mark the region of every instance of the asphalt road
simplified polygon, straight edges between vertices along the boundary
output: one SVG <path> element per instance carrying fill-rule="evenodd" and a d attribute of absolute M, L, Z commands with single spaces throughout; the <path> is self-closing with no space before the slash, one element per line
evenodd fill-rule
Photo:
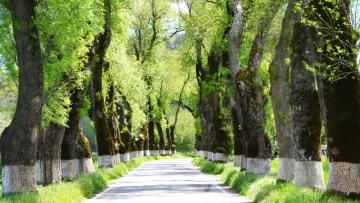
<path fill-rule="evenodd" d="M 197 167 L 193 166 L 190 158 L 184 159 L 173 159 L 154 161 L 148 162 L 135 169 L 125 176 L 111 183 L 108 188 L 91 199 L 84 201 L 84 203 L 105 203 L 109 202 L 132 203 L 171 203 L 178 202 L 187 203 L 243 203 L 251 201 L 239 195 L 223 185 L 220 177 L 201 173 Z"/>

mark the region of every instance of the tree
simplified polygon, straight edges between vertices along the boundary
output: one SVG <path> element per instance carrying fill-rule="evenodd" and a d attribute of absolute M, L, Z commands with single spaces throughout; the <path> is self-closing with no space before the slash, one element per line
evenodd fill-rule
<path fill-rule="evenodd" d="M 291 72 L 290 95 L 291 119 L 291 123 L 292 135 L 294 136 L 295 148 L 295 158 L 296 162 L 295 167 L 295 181 L 296 185 L 317 188 L 319 189 L 324 188 L 324 180 L 320 154 L 320 140 L 321 126 L 320 107 L 318 95 L 315 84 L 315 75 L 306 67 L 313 67 L 316 59 L 313 44 L 316 33 L 315 29 L 304 24 L 300 20 L 300 16 L 297 15 L 294 23 L 293 36 L 291 43 L 292 52 L 291 57 Z"/>
<path fill-rule="evenodd" d="M 360 96 L 359 89 L 359 76 L 357 64 L 357 56 L 358 50 L 356 47 L 358 33 L 352 28 L 350 17 L 350 1 L 346 0 L 334 1 L 324 1 L 309 1 L 310 8 L 309 13 L 309 20 L 316 29 L 318 34 L 315 46 L 319 59 L 317 69 L 320 75 L 323 100 L 325 109 L 323 113 L 325 118 L 325 126 L 327 138 L 330 167 L 328 190 L 348 196 L 360 197 L 360 178 L 359 174 L 360 158 L 360 149 L 356 145 L 360 143 L 360 138 L 359 134 L 360 130 L 359 118 L 360 112 L 359 100 Z"/>
<path fill-rule="evenodd" d="M 94 42 L 94 46 L 93 55 L 90 60 L 93 60 L 94 63 L 91 68 L 92 74 L 92 89 L 93 107 L 94 117 L 97 139 L 99 159 L 99 167 L 111 167 L 116 164 L 114 158 L 115 152 L 113 136 L 108 122 L 108 116 L 106 113 L 106 107 L 104 95 L 103 90 L 103 74 L 105 66 L 109 65 L 105 60 L 106 51 L 110 43 L 112 33 L 111 32 L 111 0 L 104 0 L 104 10 L 105 18 L 104 31 L 95 38 Z"/>
<path fill-rule="evenodd" d="M 35 10 L 36 2 L 31 0 L 23 1 L 14 0 L 7 2 L 9 10 L 11 11 L 13 25 L 14 37 L 16 45 L 16 51 L 19 69 L 19 91 L 18 102 L 13 120 L 8 128 L 3 131 L 1 138 L 2 179 L 2 192 L 5 195 L 22 191 L 32 191 L 36 190 L 36 181 L 34 176 L 35 172 L 35 166 L 38 134 L 41 130 L 42 110 L 44 102 L 44 95 L 43 64 L 41 54 L 39 34 L 38 28 L 34 22 L 36 18 Z"/>
<path fill-rule="evenodd" d="M 278 44 L 276 48 L 276 54 L 269 68 L 270 81 L 271 85 L 271 95 L 276 127 L 279 152 L 279 164 L 278 181 L 283 181 L 290 182 L 294 179 L 295 173 L 295 149 L 293 137 L 291 133 L 291 127 L 290 123 L 291 119 L 289 97 L 290 91 L 289 82 L 290 64 L 286 63 L 290 55 L 290 47 L 292 36 L 293 26 L 295 14 L 294 6 L 296 1 L 295 0 L 291 0 L 288 5 L 285 15 L 282 22 L 282 29 Z"/>
<path fill-rule="evenodd" d="M 233 124 L 234 144 L 234 154 L 235 156 L 234 165 L 238 167 L 242 167 L 245 161 L 245 154 L 244 143 L 245 145 L 244 134 L 245 134 L 244 129 L 240 129 L 242 122 L 242 116 L 240 106 L 240 91 L 237 80 L 236 81 L 236 76 L 240 69 L 240 58 L 239 60 L 240 47 L 242 43 L 244 24 L 244 15 L 242 1 L 240 0 L 235 0 L 232 2 L 227 0 L 227 7 L 228 15 L 232 17 L 232 21 L 231 28 L 227 37 L 228 38 L 229 60 L 229 64 L 231 71 L 231 78 L 235 91 L 234 95 L 232 99 L 232 103 L 231 112 Z"/>

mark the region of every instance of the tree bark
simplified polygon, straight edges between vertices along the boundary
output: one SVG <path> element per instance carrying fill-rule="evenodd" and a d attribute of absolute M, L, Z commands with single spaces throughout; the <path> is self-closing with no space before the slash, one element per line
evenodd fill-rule
<path fill-rule="evenodd" d="M 325 125 L 328 145 L 328 153 L 330 161 L 330 168 L 328 190 L 332 192 L 339 193 L 352 197 L 360 198 L 360 149 L 358 145 L 360 144 L 360 122 L 360 104 L 359 106 L 360 92 L 359 75 L 356 65 L 357 56 L 355 52 L 357 40 L 354 34 L 350 19 L 350 1 L 346 0 L 331 2 L 321 1 L 311 1 L 310 5 L 315 6 L 317 15 L 315 19 L 322 28 L 317 31 L 324 32 L 316 45 L 323 50 L 320 56 L 320 63 L 322 67 L 327 67 L 322 78 L 322 91 L 323 93 Z M 331 73 L 337 71 L 335 78 L 331 78 Z M 328 15 L 328 10 L 334 12 L 334 15 Z M 335 14 L 339 14 L 338 18 Z"/>
<path fill-rule="evenodd" d="M 291 116 L 291 127 L 294 138 L 296 151 L 295 156 L 296 163 L 295 166 L 295 183 L 299 186 L 305 186 L 319 189 L 324 188 L 324 181 L 323 172 L 320 154 L 321 119 L 320 114 L 320 107 L 319 100 L 315 84 L 315 77 L 313 73 L 306 69 L 307 64 L 312 68 L 315 57 L 313 43 L 313 39 L 317 32 L 312 28 L 300 22 L 300 16 L 297 16 L 294 24 L 293 37 L 291 44 L 292 51 L 291 58 L 291 75 L 290 94 Z"/>
<path fill-rule="evenodd" d="M 232 4 L 228 0 L 228 15 L 232 17 L 232 21 L 231 28 L 227 37 L 228 38 L 229 60 L 229 64 L 231 72 L 231 78 L 235 92 L 232 101 L 232 105 L 231 110 L 233 126 L 234 142 L 234 157 L 235 155 L 234 165 L 241 168 L 245 159 L 244 136 L 245 132 L 243 128 L 241 128 L 242 122 L 241 108 L 240 99 L 245 99 L 240 97 L 240 90 L 238 86 L 238 82 L 236 80 L 236 76 L 240 69 L 240 62 L 239 55 L 243 37 L 243 32 L 244 16 L 243 9 L 242 0 L 234 0 Z"/>
<path fill-rule="evenodd" d="M 280 0 L 270 4 L 266 11 L 268 13 L 263 16 L 257 29 L 257 33 L 254 39 L 250 52 L 248 64 L 248 69 L 238 73 L 238 79 L 242 80 L 241 87 L 242 91 L 241 95 L 248 101 L 243 102 L 242 112 L 243 110 L 243 125 L 247 134 L 246 159 L 246 168 L 249 172 L 258 173 L 269 173 L 271 166 L 271 146 L 269 138 L 265 131 L 265 118 L 266 116 L 264 108 L 265 102 L 265 96 L 263 92 L 264 88 L 259 76 L 260 67 L 263 56 L 264 48 L 270 27 L 279 9 L 283 4 Z"/>
<path fill-rule="evenodd" d="M 113 156 L 115 153 L 114 145 L 114 141 L 108 121 L 108 118 L 106 113 L 105 100 L 103 93 L 103 86 L 102 84 L 104 67 L 105 63 L 105 56 L 110 43 L 111 37 L 111 21 L 110 23 L 111 15 L 111 0 L 104 0 L 105 14 L 105 19 L 104 32 L 98 36 L 95 40 L 95 45 L 94 54 L 97 59 L 94 64 L 92 68 L 92 74 L 93 96 L 94 119 L 96 131 L 98 148 L 99 162 L 99 167 L 112 167 L 115 163 Z"/>
<path fill-rule="evenodd" d="M 88 140 L 83 133 L 80 124 L 80 119 L 78 111 L 83 105 L 83 95 L 81 89 L 74 89 L 70 98 L 72 103 L 71 108 L 69 115 L 68 127 L 65 130 L 65 135 L 62 143 L 61 150 L 61 155 L 62 175 L 63 179 L 68 180 L 73 180 L 78 174 L 83 173 L 90 173 L 95 171 L 91 157 L 91 150 L 90 145 Z"/>
<path fill-rule="evenodd" d="M 37 156 L 36 169 L 36 178 L 38 184 L 47 185 L 57 182 L 60 182 L 62 178 L 61 163 L 61 148 L 65 132 L 65 127 L 59 126 L 54 123 L 50 123 L 48 128 L 43 130 L 39 135 Z"/>
<path fill-rule="evenodd" d="M 9 2 L 9 8 L 11 12 L 19 71 L 19 86 L 18 101 L 15 113 L 12 121 L 9 127 L 4 130 L 1 137 L 2 180 L 2 193 L 5 195 L 22 191 L 32 191 L 36 190 L 35 168 L 37 144 L 38 136 L 40 132 L 42 117 L 42 112 L 44 97 L 43 72 L 43 66 L 40 45 L 39 33 L 35 23 L 36 17 L 35 10 L 36 2 L 31 0 L 21 1 L 17 0 L 13 0 Z"/>
<path fill-rule="evenodd" d="M 270 92 L 272 100 L 273 109 L 276 127 L 279 153 L 279 170 L 277 180 L 280 182 L 284 181 L 289 182 L 293 181 L 295 174 L 295 149 L 293 137 L 291 133 L 290 123 L 291 119 L 289 98 L 290 90 L 289 77 L 290 69 L 290 65 L 285 62 L 290 56 L 290 48 L 293 31 L 293 27 L 295 15 L 294 7 L 296 0 L 291 0 L 288 5 L 282 24 L 282 30 L 276 50 L 275 56 L 269 68 L 270 81 L 271 87 Z"/>

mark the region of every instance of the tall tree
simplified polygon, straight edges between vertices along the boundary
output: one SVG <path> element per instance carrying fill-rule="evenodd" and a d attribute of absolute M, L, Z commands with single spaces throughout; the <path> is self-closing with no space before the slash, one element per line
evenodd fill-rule
<path fill-rule="evenodd" d="M 291 72 L 290 95 L 291 119 L 291 128 L 294 139 L 296 152 L 295 153 L 295 158 L 296 162 L 295 167 L 295 183 L 299 186 L 306 186 L 316 188 L 324 188 L 324 182 L 323 171 L 320 154 L 321 119 L 320 114 L 320 105 L 315 83 L 315 75 L 305 67 L 313 67 L 316 59 L 314 51 L 313 42 L 316 33 L 315 29 L 303 24 L 300 20 L 300 15 L 297 15 L 294 23 L 293 36 L 291 43 L 292 52 L 291 57 Z M 304 3 L 302 8 L 306 8 Z"/>
<path fill-rule="evenodd" d="M 242 91 L 241 95 L 246 101 L 242 102 L 244 106 L 242 106 L 243 116 L 243 127 L 245 130 L 247 136 L 246 145 L 246 168 L 249 172 L 260 173 L 267 173 L 270 171 L 271 163 L 271 144 L 265 129 L 265 101 L 264 88 L 260 76 L 260 67 L 264 52 L 264 48 L 268 35 L 269 30 L 274 19 L 279 9 L 283 5 L 283 1 L 279 0 L 274 2 L 269 3 L 265 14 L 261 17 L 250 52 L 247 68 L 245 71 L 241 71 L 238 75 L 240 81 L 243 81 L 241 85 Z"/>
<path fill-rule="evenodd" d="M 40 46 L 39 33 L 35 22 L 36 18 L 35 9 L 36 1 L 30 0 L 23 1 L 17 0 L 5 2 L 11 12 L 19 71 L 19 86 L 18 101 L 15 113 L 12 121 L 9 127 L 4 130 L 1 137 L 2 181 L 2 192 L 5 195 L 22 191 L 32 191 L 36 190 L 35 167 L 37 144 L 38 136 L 41 130 L 42 111 L 44 102 L 43 65 Z"/>
<path fill-rule="evenodd" d="M 105 58 L 106 53 L 110 43 L 112 33 L 111 32 L 111 0 L 104 0 L 104 12 L 105 18 L 104 31 L 95 38 L 94 43 L 93 57 L 95 58 L 94 63 L 91 68 L 92 72 L 92 92 L 94 117 L 96 132 L 98 148 L 99 160 L 99 166 L 104 167 L 113 166 L 115 163 L 114 157 L 115 153 L 113 136 L 108 122 L 108 116 L 106 113 L 106 107 L 103 89 L 103 74 L 106 63 Z"/>
<path fill-rule="evenodd" d="M 232 21 L 231 28 L 227 37 L 228 38 L 229 60 L 229 64 L 231 71 L 231 78 L 235 92 L 232 100 L 232 104 L 231 111 L 233 124 L 234 144 L 234 156 L 235 154 L 234 166 L 241 167 L 244 161 L 245 156 L 244 141 L 244 129 L 240 129 L 242 121 L 240 98 L 240 90 L 238 86 L 238 82 L 236 80 L 236 76 L 240 69 L 240 61 L 239 57 L 240 49 L 242 43 L 244 26 L 244 14 L 243 9 L 242 0 L 235 0 L 233 1 L 227 1 L 227 7 L 228 15 L 232 17 Z"/>
<path fill-rule="evenodd" d="M 276 126 L 277 140 L 279 152 L 279 164 L 278 181 L 283 181 L 290 182 L 294 179 L 295 173 L 295 149 L 293 137 L 291 133 L 291 127 L 290 123 L 291 119 L 289 97 L 290 92 L 289 81 L 290 65 L 286 61 L 290 56 L 290 47 L 292 36 L 295 13 L 294 8 L 296 0 L 291 0 L 288 5 L 282 24 L 282 28 L 278 44 L 276 48 L 275 56 L 269 68 L 270 81 L 271 87 L 270 91 L 274 113 L 275 122 Z"/>
<path fill-rule="evenodd" d="M 351 9 L 349 0 L 329 1 L 325 1 L 321 0 L 317 1 L 311 0 L 310 5 L 312 9 L 310 20 L 314 22 L 319 34 L 316 48 L 320 57 L 320 62 L 317 68 L 320 72 L 322 80 L 322 88 L 325 111 L 324 111 L 326 135 L 327 135 L 328 151 L 330 162 L 330 169 L 328 189 L 349 196 L 354 196 L 360 199 L 360 148 L 356 145 L 360 143 L 360 117 L 360 104 L 359 106 L 360 92 L 359 75 L 357 65 L 357 55 L 358 51 L 356 47 L 357 40 L 356 33 L 352 27 L 350 14 Z"/>

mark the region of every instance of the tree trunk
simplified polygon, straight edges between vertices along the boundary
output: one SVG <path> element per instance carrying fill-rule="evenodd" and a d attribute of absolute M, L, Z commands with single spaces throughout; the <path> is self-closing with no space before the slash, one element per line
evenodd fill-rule
<path fill-rule="evenodd" d="M 12 121 L 9 127 L 4 130 L 1 137 L 2 189 L 2 193 L 5 195 L 22 191 L 36 191 L 35 166 L 38 135 L 41 131 L 42 111 L 44 96 L 43 73 L 43 65 L 41 55 L 40 43 L 38 30 L 34 21 L 36 20 L 35 9 L 36 2 L 31 0 L 21 1 L 17 0 L 13 0 L 9 2 L 9 7 L 11 12 L 18 65 L 19 69 L 19 86 L 18 101 L 15 113 Z"/>
<path fill-rule="evenodd" d="M 243 37 L 243 32 L 244 16 L 242 4 L 242 0 L 235 0 L 232 5 L 228 5 L 228 14 L 233 18 L 231 28 L 227 37 L 228 38 L 229 60 L 229 64 L 231 72 L 231 78 L 235 92 L 232 101 L 232 105 L 231 110 L 233 126 L 234 142 L 234 157 L 235 155 L 234 165 L 238 167 L 242 167 L 243 161 L 245 161 L 244 136 L 244 129 L 241 129 L 242 120 L 240 99 L 240 90 L 238 86 L 238 82 L 236 80 L 236 76 L 240 69 L 240 64 L 239 55 Z M 227 3 L 230 4 L 229 0 Z"/>
<path fill-rule="evenodd" d="M 322 79 L 325 124 L 328 146 L 328 153 L 330 161 L 330 168 L 328 189 L 332 192 L 339 193 L 360 199 L 360 150 L 359 146 L 360 140 L 360 122 L 360 107 L 359 103 L 360 95 L 360 88 L 358 70 L 356 66 L 357 61 L 357 56 L 355 52 L 357 39 L 355 37 L 353 28 L 351 27 L 350 16 L 350 1 L 346 0 L 334 1 L 336 2 L 314 1 L 310 2 L 316 9 L 317 16 L 315 18 L 322 28 L 319 31 L 324 33 L 321 38 L 319 46 L 323 51 L 320 58 L 320 63 L 322 67 L 331 67 L 326 69 L 324 77 Z M 334 15 L 328 15 L 328 10 L 334 11 Z M 331 73 L 336 73 L 334 78 Z"/>
<path fill-rule="evenodd" d="M 221 84 L 220 83 L 222 78 L 218 78 L 214 79 L 214 77 L 220 70 L 221 66 L 229 67 L 228 63 L 229 57 L 228 53 L 224 51 L 216 44 L 214 44 L 211 50 L 210 54 L 208 58 L 210 80 L 215 80 L 216 86 L 216 90 L 209 94 L 211 109 L 213 114 L 211 122 L 213 125 L 214 138 L 212 144 L 212 156 L 214 161 L 228 161 L 228 157 L 231 152 L 230 143 L 230 133 L 226 130 L 227 124 L 225 118 L 220 111 L 228 107 L 224 107 L 227 99 L 223 92 L 218 88 Z M 226 36 L 227 28 L 223 36 Z M 220 99 L 222 95 L 224 99 Z"/>
<path fill-rule="evenodd" d="M 320 107 L 319 100 L 315 84 L 315 77 L 313 73 L 306 69 L 306 65 L 311 67 L 315 58 L 313 43 L 313 38 L 316 34 L 315 30 L 305 25 L 300 22 L 300 17 L 298 16 L 294 24 L 293 37 L 291 44 L 292 51 L 291 58 L 291 77 L 290 94 L 291 116 L 291 127 L 295 142 L 295 158 L 296 162 L 295 167 L 295 183 L 299 186 L 305 186 L 319 189 L 324 188 L 324 181 L 323 172 L 320 154 L 321 119 L 320 114 Z"/>
<path fill-rule="evenodd" d="M 164 133 L 160 122 L 158 122 L 160 121 L 156 122 L 157 131 L 159 136 L 159 149 L 161 150 L 165 150 L 165 142 Z"/>
<path fill-rule="evenodd" d="M 69 115 L 68 127 L 65 130 L 65 135 L 62 143 L 61 150 L 61 155 L 62 175 L 63 179 L 68 180 L 73 180 L 78 174 L 83 173 L 90 173 L 95 171 L 91 157 L 91 150 L 90 145 L 87 139 L 83 133 L 80 124 L 80 119 L 78 111 L 83 105 L 83 97 L 81 89 L 74 89 L 70 98 L 72 103 Z"/>
<path fill-rule="evenodd" d="M 271 167 L 271 146 L 269 138 L 265 131 L 265 126 L 266 116 L 264 107 L 265 103 L 264 87 L 260 78 L 260 66 L 263 56 L 264 48 L 271 24 L 279 9 L 282 5 L 282 1 L 277 1 L 269 6 L 266 11 L 267 12 L 266 16 L 263 16 L 258 27 L 256 36 L 255 37 L 250 52 L 248 66 L 247 70 L 239 72 L 237 77 L 242 81 L 241 86 L 242 92 L 241 94 L 247 101 L 243 103 L 244 106 L 242 110 L 245 114 L 241 116 L 244 118 L 243 125 L 247 134 L 246 161 L 246 169 L 250 172 L 263 174 L 269 172 Z"/>
<path fill-rule="evenodd" d="M 115 165 L 113 155 L 115 155 L 114 142 L 113 138 L 106 113 L 105 101 L 103 93 L 103 86 L 102 84 L 104 67 L 105 63 L 105 57 L 111 38 L 111 21 L 110 23 L 111 15 L 111 0 L 104 0 L 105 14 L 105 19 L 104 32 L 98 36 L 95 40 L 95 48 L 94 52 L 96 60 L 92 69 L 92 74 L 93 96 L 94 119 L 96 131 L 98 148 L 99 162 L 99 167 L 111 167 Z"/>
<path fill-rule="evenodd" d="M 294 179 L 295 173 L 295 149 L 293 137 L 291 133 L 290 123 L 291 119 L 289 97 L 290 92 L 289 87 L 289 81 L 290 65 L 285 62 L 290 56 L 290 46 L 292 37 L 294 20 L 295 14 L 294 7 L 296 0 L 291 0 L 288 5 L 282 24 L 282 30 L 276 50 L 275 56 L 269 68 L 271 88 L 270 92 L 272 100 L 273 109 L 275 120 L 279 153 L 279 168 L 277 180 L 280 181 L 290 182 Z"/>
<path fill-rule="evenodd" d="M 53 123 L 50 123 L 48 128 L 41 131 L 43 132 L 39 134 L 38 146 L 36 168 L 36 178 L 38 184 L 48 185 L 56 182 L 60 182 L 62 178 L 61 163 L 61 148 L 65 132 L 65 127 L 59 126 Z"/>

